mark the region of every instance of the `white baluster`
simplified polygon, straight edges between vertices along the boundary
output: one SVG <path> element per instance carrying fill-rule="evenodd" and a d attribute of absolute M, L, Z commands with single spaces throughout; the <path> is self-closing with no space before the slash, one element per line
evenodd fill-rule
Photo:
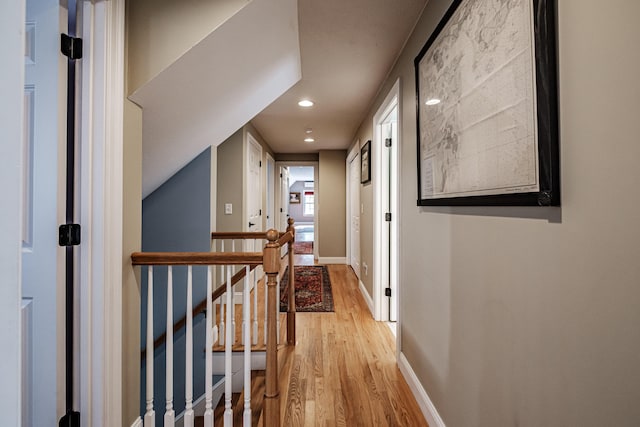
<path fill-rule="evenodd" d="M 147 323 L 146 366 L 146 412 L 144 418 L 144 425 L 151 426 L 155 426 L 155 412 L 153 407 L 154 391 L 154 380 L 153 376 L 154 368 L 154 362 L 153 358 L 154 352 L 153 314 L 153 266 L 149 266 L 148 271 L 147 306 Z"/>
<path fill-rule="evenodd" d="M 251 427 L 251 420 L 252 422 L 250 401 L 251 393 L 251 341 L 249 331 L 247 330 L 244 339 L 244 401 L 243 424 L 244 427 Z M 250 319 L 250 280 L 249 276 L 250 272 L 250 267 L 246 265 L 245 270 L 246 273 L 244 283 L 243 318 L 246 325 L 249 325 Z"/>
<path fill-rule="evenodd" d="M 193 333 L 192 310 L 192 266 L 188 265 L 187 286 L 186 317 L 186 338 L 185 359 L 186 363 L 185 374 L 185 402 L 184 427 L 193 427 L 194 423 L 193 398 L 193 380 L 192 376 L 193 366 Z"/>
<path fill-rule="evenodd" d="M 220 299 L 220 317 L 219 340 L 219 344 L 223 346 L 225 345 L 225 300 L 222 296 Z M 225 270 L 222 265 L 220 268 L 220 286 L 225 282 L 224 278 Z M 224 240 L 221 240 L 221 252 L 224 252 Z"/>
<path fill-rule="evenodd" d="M 226 308 L 231 311 L 231 322 L 227 324 L 230 325 L 233 332 L 231 336 L 231 343 L 236 345 L 237 341 L 236 325 L 235 314 L 235 292 L 231 291 L 232 293 L 232 301 L 230 305 Z M 232 240 L 232 245 L 231 252 L 235 252 L 235 240 Z"/>
<path fill-rule="evenodd" d="M 166 409 L 164 417 L 164 427 L 173 427 L 175 422 L 175 413 L 173 407 L 173 315 L 172 266 L 168 266 L 167 279 L 167 316 L 166 329 Z"/>
<path fill-rule="evenodd" d="M 205 380 L 205 404 L 204 423 L 205 427 L 213 427 L 214 417 L 212 397 L 212 382 L 213 378 L 212 356 L 213 336 L 212 321 L 215 313 L 211 299 L 212 289 L 212 266 L 207 266 L 207 303 L 206 326 L 205 325 L 206 333 Z"/>
<path fill-rule="evenodd" d="M 226 333 L 225 360 L 225 400 L 224 423 L 224 427 L 231 427 L 233 424 L 232 397 L 232 336 L 231 338 L 232 328 L 227 328 Z M 232 299 L 233 298 L 231 284 L 232 270 L 231 266 L 226 266 L 227 274 L 227 291 L 226 295 L 227 309 L 227 324 L 231 325 L 231 310 L 228 308 L 233 304 Z"/>
<path fill-rule="evenodd" d="M 218 299 L 214 300 L 216 301 L 212 301 L 212 331 L 211 329 L 212 337 L 212 346 L 215 345 L 218 340 L 218 326 L 216 322 L 217 322 L 217 311 L 216 306 L 218 303 Z M 212 276 L 212 280 L 214 276 L 215 278 L 215 266 L 210 267 L 213 269 Z M 210 299 L 212 296 L 210 293 L 208 296 Z M 213 286 L 213 279 L 212 281 L 212 288 Z"/>

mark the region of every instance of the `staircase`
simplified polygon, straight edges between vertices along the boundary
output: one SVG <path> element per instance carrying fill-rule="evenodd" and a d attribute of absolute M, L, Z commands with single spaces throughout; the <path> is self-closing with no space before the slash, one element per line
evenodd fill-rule
<path fill-rule="evenodd" d="M 158 277 L 163 271 L 158 267 L 166 265 L 167 311 L 167 328 L 164 334 L 155 338 L 152 326 L 146 329 L 146 348 L 155 350 L 142 353 L 146 370 L 146 384 L 144 422 L 141 417 L 139 425 L 149 426 L 170 425 L 186 426 L 241 425 L 245 426 L 258 425 L 261 418 L 264 425 L 278 426 L 280 410 L 278 387 L 278 350 L 295 344 L 295 306 L 291 304 L 286 314 L 279 314 L 279 279 L 284 268 L 280 255 L 281 247 L 287 244 L 289 251 L 288 263 L 293 266 L 293 244 L 295 237 L 292 219 L 286 232 L 273 231 L 255 233 L 212 233 L 214 252 L 200 253 L 160 253 L 143 252 L 131 254 L 133 264 L 146 267 L 147 302 L 146 325 L 154 325 L 154 312 L 160 308 L 154 306 L 154 284 L 164 284 Z M 185 409 L 180 415 L 174 412 L 174 333 L 184 326 L 186 330 L 185 393 Z M 194 402 L 193 389 L 193 365 L 198 356 L 198 349 L 194 347 L 193 317 L 204 311 L 206 315 L 205 340 L 205 393 Z M 187 309 L 185 318 L 172 324 L 174 271 L 175 266 L 187 266 Z M 163 377 L 154 368 L 154 353 L 164 342 L 165 348 L 165 370 L 166 394 L 162 419 L 155 415 L 161 405 L 154 403 L 154 380 Z M 205 284 L 194 281 L 193 267 L 206 266 L 206 300 L 193 307 L 193 287 Z M 294 286 L 290 286 L 289 301 L 295 301 L 293 294 Z M 258 281 L 258 272 L 263 270 L 267 277 Z M 254 248 L 260 248 L 267 241 L 262 252 L 253 252 Z M 289 269 L 291 275 L 288 280 L 293 284 L 293 269 Z M 286 324 L 286 328 L 279 328 L 280 324 Z"/>

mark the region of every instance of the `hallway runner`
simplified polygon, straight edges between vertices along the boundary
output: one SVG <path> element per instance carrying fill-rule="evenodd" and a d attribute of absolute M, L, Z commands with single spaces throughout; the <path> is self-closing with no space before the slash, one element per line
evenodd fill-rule
<path fill-rule="evenodd" d="M 295 286 L 296 311 L 303 312 L 333 312 L 334 310 L 330 279 L 326 266 L 295 266 L 295 274 L 296 288 Z M 280 312 L 287 312 L 288 292 L 288 286 L 289 276 L 287 267 L 280 283 Z"/>

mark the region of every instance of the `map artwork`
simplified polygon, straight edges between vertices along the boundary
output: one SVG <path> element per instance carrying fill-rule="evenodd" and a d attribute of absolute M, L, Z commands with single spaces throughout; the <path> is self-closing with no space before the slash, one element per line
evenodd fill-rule
<path fill-rule="evenodd" d="M 419 106 L 419 139 L 418 152 L 420 167 L 420 200 L 533 192 L 539 191 L 538 139 L 537 132 L 532 0 L 463 0 L 421 58 L 416 59 Z"/>

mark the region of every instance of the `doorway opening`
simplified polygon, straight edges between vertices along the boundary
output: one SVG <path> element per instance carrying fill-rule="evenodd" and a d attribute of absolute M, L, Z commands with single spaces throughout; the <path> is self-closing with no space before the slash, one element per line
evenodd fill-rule
<path fill-rule="evenodd" d="M 296 242 L 294 246 L 294 251 L 296 256 L 296 260 L 299 265 L 305 265 L 314 264 L 315 238 L 315 209 L 316 201 L 315 190 L 316 186 L 315 177 L 315 168 L 312 166 L 289 166 L 289 216 L 295 220 L 294 226 L 296 233 Z"/>
<path fill-rule="evenodd" d="M 299 161 L 276 162 L 276 171 L 280 174 L 276 176 L 276 180 L 280 180 L 277 197 L 279 212 L 275 214 L 280 217 L 277 222 L 279 229 L 284 230 L 288 225 L 287 220 L 293 217 L 296 234 L 296 265 L 313 265 L 318 257 L 318 224 L 317 217 L 318 208 L 317 204 L 318 196 L 318 162 Z"/>

